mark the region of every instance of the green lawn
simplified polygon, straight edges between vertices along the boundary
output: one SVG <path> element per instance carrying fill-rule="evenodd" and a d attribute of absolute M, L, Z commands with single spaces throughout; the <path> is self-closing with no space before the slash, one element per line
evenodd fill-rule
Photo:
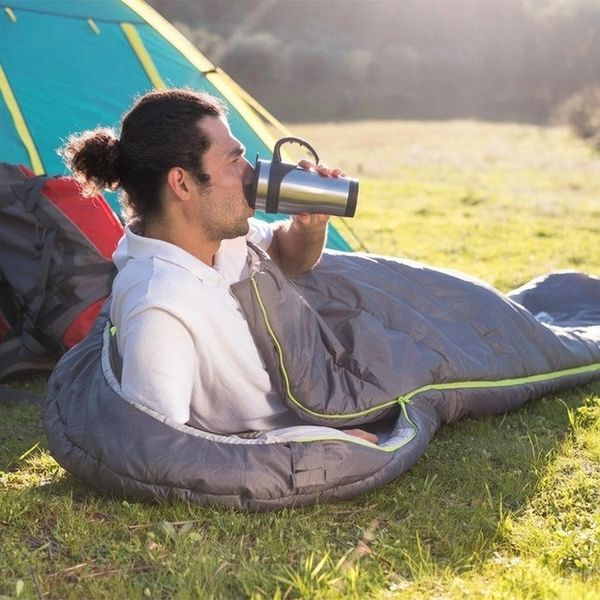
<path fill-rule="evenodd" d="M 600 383 L 586 388 L 533 402 L 517 412 L 480 421 L 465 421 L 441 429 L 418 464 L 398 481 L 354 501 L 265 514 L 250 514 L 178 504 L 153 505 L 103 498 L 66 474 L 46 453 L 38 408 L 0 405 L 0 595 L 25 598 L 339 598 L 600 598 Z M 538 274 L 557 269 L 580 269 L 600 274 L 600 157 L 563 129 L 468 122 L 369 122 L 329 125 L 297 125 L 293 130 L 313 143 L 325 164 L 338 165 L 362 180 L 358 212 L 350 224 L 371 252 L 404 256 L 473 273 L 505 291 Z M 15 384 L 43 390 L 43 378 Z"/>

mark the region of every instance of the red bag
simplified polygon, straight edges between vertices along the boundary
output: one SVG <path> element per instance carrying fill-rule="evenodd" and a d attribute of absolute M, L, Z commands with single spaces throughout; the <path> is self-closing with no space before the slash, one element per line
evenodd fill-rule
<path fill-rule="evenodd" d="M 26 168 L 0 162 L 0 379 L 20 371 L 51 368 L 64 351 L 82 339 L 88 332 L 110 290 L 116 272 L 111 257 L 123 232 L 123 226 L 101 195 L 83 199 L 78 185 L 72 178 L 35 176 Z"/>

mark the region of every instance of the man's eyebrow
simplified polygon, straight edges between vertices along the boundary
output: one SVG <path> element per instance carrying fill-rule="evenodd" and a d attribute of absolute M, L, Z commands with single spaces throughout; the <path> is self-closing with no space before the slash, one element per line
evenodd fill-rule
<path fill-rule="evenodd" d="M 230 151 L 227 155 L 229 157 L 236 157 L 244 154 L 246 150 L 244 146 L 242 145 L 238 145 Z"/>

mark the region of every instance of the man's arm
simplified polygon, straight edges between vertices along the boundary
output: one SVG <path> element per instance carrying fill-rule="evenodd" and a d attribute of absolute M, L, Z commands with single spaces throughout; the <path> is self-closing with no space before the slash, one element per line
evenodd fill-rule
<path fill-rule="evenodd" d="M 290 220 L 282 222 L 275 229 L 272 243 L 268 250 L 270 255 L 278 264 L 286 275 L 294 276 L 312 269 L 319 261 L 326 243 L 328 215 L 314 214 L 301 214 L 292 216 Z M 299 163 L 300 167 L 318 172 L 322 177 L 338 177 L 346 175 L 339 169 L 330 169 L 324 166 L 318 166 L 304 160 Z"/>
<path fill-rule="evenodd" d="M 268 250 L 270 255 L 278 264 L 287 276 L 294 276 L 312 269 L 320 259 L 325 245 L 328 215 L 304 215 L 294 215 L 290 220 L 279 223 L 274 232 L 272 243 Z"/>
<path fill-rule="evenodd" d="M 119 350 L 123 358 L 123 370 L 121 380 L 122 390 L 128 399 L 150 408 L 163 415 L 183 424 L 190 419 L 190 404 L 193 388 L 193 374 L 198 368 L 194 341 L 187 327 L 178 319 L 171 314 L 158 308 L 151 308 L 137 312 L 127 319 L 117 331 Z"/>

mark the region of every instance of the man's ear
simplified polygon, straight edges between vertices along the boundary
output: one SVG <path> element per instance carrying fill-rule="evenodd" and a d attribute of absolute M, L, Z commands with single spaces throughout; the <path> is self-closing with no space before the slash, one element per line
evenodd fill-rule
<path fill-rule="evenodd" d="M 190 193 L 190 174 L 184 169 L 180 167 L 172 167 L 168 172 L 166 182 L 171 191 L 181 200 L 188 200 Z"/>

